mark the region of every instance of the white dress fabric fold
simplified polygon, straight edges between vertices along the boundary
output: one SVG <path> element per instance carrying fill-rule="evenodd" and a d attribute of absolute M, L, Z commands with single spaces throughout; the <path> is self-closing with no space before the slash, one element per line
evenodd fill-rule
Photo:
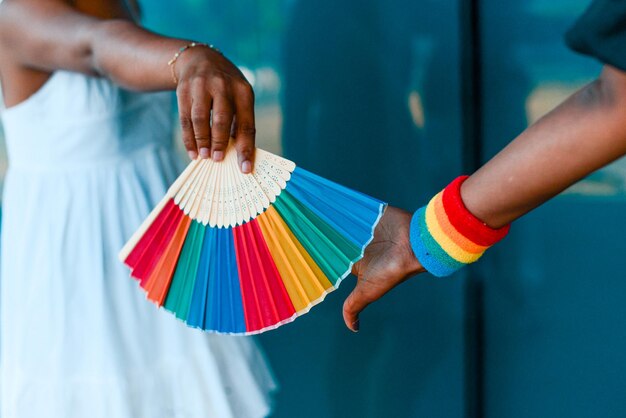
<path fill-rule="evenodd" d="M 185 324 L 148 303 L 126 268 L 117 258 L 117 253 L 163 195 L 180 170 L 172 150 L 171 95 L 164 93 L 137 93 L 124 90 L 105 80 L 74 73 L 58 71 L 28 100 L 1 112 L 9 159 L 2 205 L 0 300 L 0 405 L 2 418 L 111 418 L 252 418 L 268 416 L 271 409 L 271 394 L 277 388 L 263 354 L 253 338 L 206 334 Z"/>

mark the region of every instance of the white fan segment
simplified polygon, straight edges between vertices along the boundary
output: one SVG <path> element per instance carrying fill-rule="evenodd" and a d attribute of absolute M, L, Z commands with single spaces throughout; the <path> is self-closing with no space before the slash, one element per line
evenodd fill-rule
<path fill-rule="evenodd" d="M 185 170 L 169 189 L 168 194 L 185 214 L 196 220 L 212 227 L 232 227 L 250 220 L 266 210 L 286 186 L 295 167 L 295 163 L 260 149 L 256 148 L 254 168 L 252 174 L 242 174 L 239 167 L 235 148 L 231 145 L 227 150 L 223 161 L 217 163 L 211 159 L 197 159 L 191 162 Z"/>

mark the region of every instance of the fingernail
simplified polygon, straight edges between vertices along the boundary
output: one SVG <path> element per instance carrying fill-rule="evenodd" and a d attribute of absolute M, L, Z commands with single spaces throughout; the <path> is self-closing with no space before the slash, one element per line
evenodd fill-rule
<path fill-rule="evenodd" d="M 358 319 L 352 324 L 353 328 L 353 332 L 358 332 L 360 329 L 360 319 Z"/>
<path fill-rule="evenodd" d="M 242 163 L 242 172 L 245 174 L 249 174 L 252 170 L 251 162 L 247 160 Z"/>
<path fill-rule="evenodd" d="M 218 162 L 223 160 L 224 156 L 224 152 L 222 151 L 214 151 L 213 154 L 213 160 Z"/>
<path fill-rule="evenodd" d="M 208 158 L 210 154 L 210 152 L 208 148 L 200 148 L 200 157 L 203 158 Z"/>
<path fill-rule="evenodd" d="M 198 155 L 196 151 L 189 150 L 191 151 L 188 151 L 189 158 L 192 160 L 194 160 L 196 159 Z"/>

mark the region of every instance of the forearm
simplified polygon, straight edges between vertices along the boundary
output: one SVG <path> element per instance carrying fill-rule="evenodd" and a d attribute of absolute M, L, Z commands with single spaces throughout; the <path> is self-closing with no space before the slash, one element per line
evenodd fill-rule
<path fill-rule="evenodd" d="M 164 37 L 150 32 L 125 19 L 102 19 L 82 13 L 60 0 L 30 0 L 12 1 L 8 0 L 0 6 L 0 39 L 8 56 L 13 57 L 14 62 L 22 66 L 47 71 L 63 69 L 94 75 L 104 76 L 125 87 L 138 90 L 151 90 L 170 89 L 175 87 L 168 63 L 176 51 L 189 41 Z M 212 51 L 198 51 L 181 56 L 181 61 L 188 59 L 185 55 L 210 54 Z"/>
<path fill-rule="evenodd" d="M 90 41 L 91 60 L 90 65 L 95 72 L 112 80 L 118 84 L 127 88 L 139 90 L 158 90 L 171 89 L 175 87 L 171 71 L 168 62 L 181 46 L 185 45 L 190 41 L 164 37 L 157 35 L 137 26 L 132 22 L 124 20 L 108 20 L 98 22 L 92 33 Z M 209 50 L 192 50 L 192 54 L 204 53 L 211 54 Z M 180 64 L 187 58 L 187 53 L 180 56 Z M 179 69 L 183 66 L 175 65 Z"/>
<path fill-rule="evenodd" d="M 491 160 L 465 181 L 461 190 L 463 201 L 470 212 L 493 228 L 498 228 L 511 222 L 548 200 L 587 175 L 626 154 L 626 74 L 607 66 L 599 79 L 586 86 L 524 132 Z"/>

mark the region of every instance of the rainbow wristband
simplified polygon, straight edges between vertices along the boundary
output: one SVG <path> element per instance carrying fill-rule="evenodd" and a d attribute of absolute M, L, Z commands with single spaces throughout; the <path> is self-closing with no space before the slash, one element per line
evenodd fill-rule
<path fill-rule="evenodd" d="M 417 210 L 412 218 L 410 229 L 410 239 L 413 250 L 417 258 L 425 269 L 437 277 L 442 277 L 450 275 L 466 265 L 477 261 L 487 249 L 505 237 L 510 229 L 510 224 L 498 229 L 493 229 L 474 216 L 465 206 L 462 200 L 460 190 L 462 184 L 469 176 L 461 176 L 456 179 L 442 191 L 432 198 L 428 205 Z"/>

